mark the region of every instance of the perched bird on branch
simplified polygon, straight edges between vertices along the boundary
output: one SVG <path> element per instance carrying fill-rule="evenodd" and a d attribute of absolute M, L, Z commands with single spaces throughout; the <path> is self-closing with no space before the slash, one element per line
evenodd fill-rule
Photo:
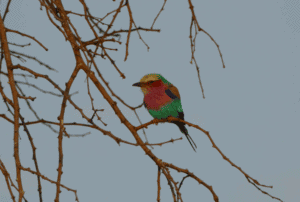
<path fill-rule="evenodd" d="M 133 86 L 140 87 L 144 95 L 144 105 L 152 117 L 156 119 L 164 119 L 171 116 L 177 118 L 184 120 L 184 115 L 181 103 L 180 96 L 178 89 L 172 84 L 159 74 L 147 74 L 137 83 L 133 84 Z M 179 128 L 181 132 L 185 135 L 193 149 L 195 150 L 196 145 L 193 140 L 189 135 L 184 123 L 177 121 L 172 121 L 172 123 L 176 124 Z"/>

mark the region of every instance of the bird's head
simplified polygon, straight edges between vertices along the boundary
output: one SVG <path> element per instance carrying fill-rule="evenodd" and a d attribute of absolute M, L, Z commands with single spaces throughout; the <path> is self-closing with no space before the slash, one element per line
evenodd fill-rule
<path fill-rule="evenodd" d="M 146 94 L 148 93 L 151 88 L 160 86 L 164 84 L 166 85 L 170 84 L 166 79 L 159 74 L 147 74 L 140 80 L 141 81 L 132 85 L 135 86 L 140 87 L 143 93 Z"/>

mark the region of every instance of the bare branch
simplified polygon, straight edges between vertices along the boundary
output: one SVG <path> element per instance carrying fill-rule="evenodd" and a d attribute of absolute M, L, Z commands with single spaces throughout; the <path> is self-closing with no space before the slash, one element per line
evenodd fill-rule
<path fill-rule="evenodd" d="M 34 38 L 36 37 L 33 37 L 18 31 L 6 28 L 6 32 L 11 32 L 16 33 L 22 36 L 30 38 L 35 41 L 42 47 L 47 51 L 49 50 L 40 42 L 36 39 Z"/>
<path fill-rule="evenodd" d="M 162 7 L 159 12 L 155 18 L 151 27 L 151 31 L 152 30 L 155 23 L 160 14 L 164 9 L 165 3 L 166 5 L 167 0 L 164 0 L 163 6 Z"/>

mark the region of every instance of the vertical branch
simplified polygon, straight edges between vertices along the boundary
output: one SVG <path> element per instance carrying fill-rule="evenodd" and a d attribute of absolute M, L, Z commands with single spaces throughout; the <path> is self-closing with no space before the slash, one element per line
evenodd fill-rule
<path fill-rule="evenodd" d="M 195 22 L 193 18 L 191 20 L 190 30 L 190 34 L 189 39 L 190 37 L 191 51 L 191 59 L 190 64 L 191 62 L 191 65 L 194 60 L 198 76 L 199 83 L 202 91 L 203 99 L 205 99 L 204 90 L 201 80 L 200 75 L 200 69 L 198 65 L 194 56 L 195 50 L 195 45 L 196 37 L 198 33 L 197 31 Z M 195 35 L 193 40 L 192 33 L 193 25 L 195 25 Z"/>
<path fill-rule="evenodd" d="M 172 193 L 173 198 L 174 202 L 176 202 L 176 196 L 173 185 L 172 184 L 171 180 L 170 180 L 168 175 L 165 171 L 165 168 L 163 168 L 162 171 L 164 174 L 168 182 L 168 184 Z"/>
<path fill-rule="evenodd" d="M 201 31 L 201 29 L 198 22 L 194 12 L 194 7 L 191 1 L 192 0 L 188 0 L 189 6 L 190 10 L 191 8 L 192 18 L 195 22 L 198 28 L 198 31 Z"/>
<path fill-rule="evenodd" d="M 20 113 L 20 115 L 21 121 L 24 128 L 24 130 L 26 133 L 30 142 L 32 149 L 33 154 L 32 158 L 34 162 L 36 169 L 37 172 L 40 172 L 39 169 L 37 160 L 36 155 L 36 148 L 34 144 L 33 139 L 31 136 L 27 127 L 25 124 L 24 119 Z M 38 189 L 40 201 L 41 202 L 43 201 L 42 196 L 42 189 L 40 177 L 41 176 L 37 175 L 38 185 Z"/>
<path fill-rule="evenodd" d="M 126 5 L 128 10 L 130 21 L 129 26 L 129 30 L 127 35 L 126 48 L 126 52 L 124 61 L 126 61 L 129 54 L 128 51 L 129 41 L 132 27 L 133 21 L 133 19 L 131 9 L 129 4 L 129 0 L 127 0 Z"/>
<path fill-rule="evenodd" d="M 11 2 L 11 0 L 9 0 L 7 4 L 6 9 L 3 16 L 3 23 L 5 20 L 6 16 L 9 11 L 9 7 Z"/>
<path fill-rule="evenodd" d="M 58 138 L 58 143 L 59 159 L 59 163 L 57 171 L 58 171 L 57 181 L 56 188 L 56 195 L 55 202 L 59 202 L 59 194 L 61 193 L 60 186 L 62 172 L 63 162 L 63 148 L 62 150 L 63 133 L 65 132 L 64 121 L 64 117 L 66 106 L 67 99 L 70 97 L 69 92 L 72 84 L 78 73 L 80 69 L 79 68 L 77 64 L 69 80 L 66 84 L 66 88 L 64 92 L 64 95 L 61 108 L 60 114 L 58 117 L 59 123 L 60 123 L 59 127 L 60 126 Z"/>
<path fill-rule="evenodd" d="M 58 119 L 60 124 L 58 125 L 60 126 L 58 138 L 59 163 L 57 171 L 58 171 L 57 181 L 56 188 L 56 193 L 55 202 L 59 202 L 59 196 L 61 192 L 60 187 L 62 173 L 63 161 L 63 148 L 62 150 L 63 133 L 65 132 L 64 121 L 64 116 L 66 107 L 66 103 L 69 98 L 69 92 L 72 85 L 80 69 L 79 67 L 83 62 L 81 57 L 80 57 L 80 53 L 76 43 L 76 39 L 69 26 L 68 19 L 67 15 L 61 1 L 57 0 L 55 3 L 59 12 L 61 19 L 62 27 L 63 27 L 70 42 L 74 51 L 74 55 L 76 59 L 76 66 L 70 78 L 66 84 L 66 89 L 65 87 L 64 95 L 60 112 L 60 114 L 57 119 Z M 78 58 L 81 58 L 79 62 Z"/>
<path fill-rule="evenodd" d="M 160 202 L 160 188 L 161 190 L 160 182 L 161 170 L 159 166 L 158 165 L 158 169 L 157 184 L 158 189 L 157 193 L 158 191 L 157 196 L 157 202 Z"/>
<path fill-rule="evenodd" d="M 14 117 L 14 154 L 16 169 L 16 179 L 18 183 L 19 197 L 19 202 L 22 202 L 22 198 L 24 194 L 21 177 L 21 166 L 19 154 L 19 110 L 20 110 L 19 106 L 17 89 L 16 89 L 14 77 L 13 72 L 14 67 L 13 66 L 11 59 L 8 45 L 7 40 L 5 28 L 5 27 L 2 19 L 0 15 L 0 31 L 1 47 L 4 53 L 7 69 L 8 73 L 9 83 L 10 86 L 13 99 Z"/>

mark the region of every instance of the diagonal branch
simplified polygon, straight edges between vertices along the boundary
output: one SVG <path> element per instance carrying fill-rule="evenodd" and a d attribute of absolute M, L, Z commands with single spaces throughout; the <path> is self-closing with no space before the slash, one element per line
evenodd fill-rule
<path fill-rule="evenodd" d="M 167 119 L 159 119 L 161 120 L 156 119 L 148 122 L 135 128 L 137 130 L 139 130 L 143 128 L 147 128 L 149 125 L 154 124 L 167 122 L 178 121 L 184 123 L 197 129 L 200 130 L 208 137 L 212 144 L 213 149 L 214 148 L 220 153 L 224 160 L 225 160 L 230 163 L 233 167 L 237 168 L 247 179 L 251 184 L 260 186 L 268 188 L 273 188 L 273 186 L 264 185 L 259 183 L 256 179 L 253 178 L 245 172 L 239 167 L 235 164 L 228 158 L 223 154 L 223 153 L 217 146 L 214 142 L 210 135 L 208 131 L 205 130 L 199 126 L 188 122 L 181 119 L 172 117 L 168 117 Z M 268 194 L 271 197 L 281 201 L 281 200 Z M 259 190 L 263 192 L 260 188 Z M 190 173 L 185 173 L 188 174 Z M 252 181 L 253 183 L 250 182 Z"/>
<path fill-rule="evenodd" d="M 16 33 L 22 36 L 27 37 L 35 41 L 42 47 L 47 51 L 49 50 L 40 42 L 36 39 L 34 39 L 36 38 L 31 36 L 18 31 L 6 28 L 6 32 L 11 32 Z"/>

